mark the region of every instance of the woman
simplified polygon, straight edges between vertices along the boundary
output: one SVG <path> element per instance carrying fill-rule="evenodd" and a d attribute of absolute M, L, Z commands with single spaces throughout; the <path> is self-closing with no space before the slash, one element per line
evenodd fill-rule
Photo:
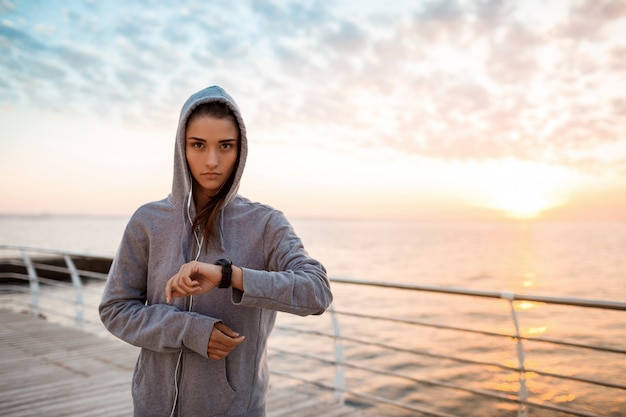
<path fill-rule="evenodd" d="M 301 315 L 322 314 L 333 300 L 324 267 L 309 256 L 283 214 L 265 205 L 252 202 L 237 194 L 247 155 L 246 130 L 239 110 L 232 98 L 223 89 L 213 86 L 192 95 L 183 106 L 177 131 L 172 192 L 167 198 L 141 206 L 130 219 L 110 271 L 100 306 L 100 317 L 110 332 L 125 341 L 141 348 L 134 374 L 132 390 L 135 416 L 263 416 L 269 377 L 266 356 L 266 345 L 278 310 Z"/>

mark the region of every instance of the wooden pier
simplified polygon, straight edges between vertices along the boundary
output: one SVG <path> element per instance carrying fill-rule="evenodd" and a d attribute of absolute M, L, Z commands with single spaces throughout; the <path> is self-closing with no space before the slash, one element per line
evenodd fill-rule
<path fill-rule="evenodd" d="M 55 417 L 97 417 L 132 416 L 131 379 L 138 349 L 113 338 L 104 338 L 75 329 L 48 322 L 35 316 L 0 309 L 0 414 L 5 417 Z M 269 393 L 267 411 L 268 417 L 321 417 L 350 417 L 373 416 L 372 411 L 333 403 L 331 393 L 306 385 L 280 382 L 279 378 L 278 384 L 273 383 Z"/>

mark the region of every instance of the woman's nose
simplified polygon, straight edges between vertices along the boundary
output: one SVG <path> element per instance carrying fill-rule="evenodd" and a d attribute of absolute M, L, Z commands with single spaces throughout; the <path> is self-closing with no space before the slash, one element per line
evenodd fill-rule
<path fill-rule="evenodd" d="M 218 164 L 219 160 L 217 152 L 213 150 L 209 150 L 207 153 L 206 160 L 205 162 L 207 166 L 212 167 L 216 167 Z"/>

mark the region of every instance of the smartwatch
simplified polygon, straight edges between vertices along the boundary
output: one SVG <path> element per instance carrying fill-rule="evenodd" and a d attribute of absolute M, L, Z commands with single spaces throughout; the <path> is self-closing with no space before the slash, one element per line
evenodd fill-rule
<path fill-rule="evenodd" d="M 232 262 L 226 259 L 220 259 L 215 262 L 215 266 L 216 265 L 222 266 L 222 278 L 218 288 L 227 288 L 231 286 L 232 274 Z"/>

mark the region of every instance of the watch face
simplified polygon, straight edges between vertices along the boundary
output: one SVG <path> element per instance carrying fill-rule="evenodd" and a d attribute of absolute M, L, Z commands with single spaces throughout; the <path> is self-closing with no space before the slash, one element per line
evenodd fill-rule
<path fill-rule="evenodd" d="M 232 265 L 232 262 L 226 259 L 220 259 L 215 262 L 215 265 L 225 266 L 230 265 Z"/>

